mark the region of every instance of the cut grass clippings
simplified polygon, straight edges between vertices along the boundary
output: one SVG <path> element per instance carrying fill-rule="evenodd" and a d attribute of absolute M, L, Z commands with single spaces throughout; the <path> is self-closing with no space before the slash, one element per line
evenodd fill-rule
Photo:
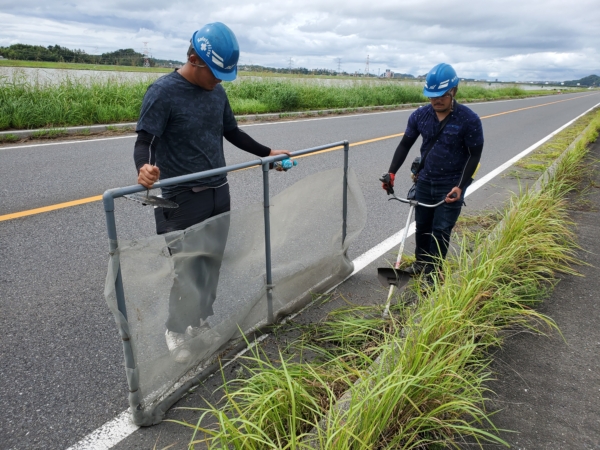
<path fill-rule="evenodd" d="M 443 263 L 444 280 L 434 277 L 433 286 L 425 291 L 414 289 L 400 294 L 404 299 L 418 298 L 411 306 L 400 301 L 394 306 L 390 320 L 381 320 L 381 308 L 365 307 L 333 312 L 325 323 L 314 325 L 290 348 L 276 360 L 270 359 L 255 347 L 252 356 L 246 358 L 245 376 L 225 383 L 225 407 L 196 408 L 201 414 L 197 424 L 178 422 L 194 430 L 189 449 L 202 442 L 212 449 L 407 449 L 458 448 L 463 439 L 506 445 L 497 435 L 490 412 L 485 409 L 486 383 L 490 378 L 490 349 L 501 345 L 505 330 L 525 330 L 537 333 L 547 333 L 557 328 L 553 320 L 533 309 L 553 287 L 556 273 L 577 274 L 573 268 L 577 246 L 568 215 L 567 195 L 573 191 L 582 175 L 579 169 L 589 142 L 596 140 L 600 126 L 600 113 L 595 113 L 592 125 L 582 140 L 560 159 L 539 190 L 529 190 L 513 197 L 500 215 L 500 223 L 491 231 L 487 220 L 474 220 L 480 230 L 469 236 L 463 236 L 459 251 Z"/>

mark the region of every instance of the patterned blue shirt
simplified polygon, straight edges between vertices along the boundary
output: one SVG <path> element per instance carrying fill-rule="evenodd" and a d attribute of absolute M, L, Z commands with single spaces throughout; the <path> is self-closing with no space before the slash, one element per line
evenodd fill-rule
<path fill-rule="evenodd" d="M 469 147 L 482 146 L 484 142 L 482 125 L 479 116 L 469 108 L 454 101 L 454 109 L 444 128 L 425 160 L 425 164 L 419 175 L 419 179 L 430 181 L 442 181 L 456 184 L 460 181 L 470 156 Z M 428 105 L 418 109 L 412 113 L 409 119 L 405 135 L 415 139 L 420 135 L 424 138 L 421 148 L 421 155 L 429 146 L 439 127 L 440 123 L 432 106 Z"/>

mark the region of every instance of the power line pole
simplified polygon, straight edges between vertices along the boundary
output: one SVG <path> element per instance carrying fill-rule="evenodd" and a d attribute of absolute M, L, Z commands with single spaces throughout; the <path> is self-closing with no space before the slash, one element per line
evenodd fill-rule
<path fill-rule="evenodd" d="M 341 73 L 341 58 L 337 58 L 338 63 L 338 67 L 337 72 L 340 73 Z"/>
<path fill-rule="evenodd" d="M 365 71 L 365 76 L 369 77 L 369 55 L 367 55 Z"/>
<path fill-rule="evenodd" d="M 143 42 L 144 44 L 144 48 L 143 52 L 144 58 L 144 67 L 150 67 L 149 59 L 149 51 L 147 46 L 148 42 Z"/>
<path fill-rule="evenodd" d="M 289 63 L 289 69 L 290 73 L 291 73 L 293 65 L 293 60 L 290 56 Z"/>

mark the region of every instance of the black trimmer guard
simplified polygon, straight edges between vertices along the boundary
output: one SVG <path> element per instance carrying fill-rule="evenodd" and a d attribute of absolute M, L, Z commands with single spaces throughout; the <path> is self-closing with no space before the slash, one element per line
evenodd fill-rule
<path fill-rule="evenodd" d="M 390 287 L 388 286 L 393 285 L 398 288 L 402 287 L 407 284 L 412 277 L 407 273 L 399 269 L 395 269 L 388 267 L 384 268 L 378 268 L 378 278 L 381 284 L 385 287 Z"/>

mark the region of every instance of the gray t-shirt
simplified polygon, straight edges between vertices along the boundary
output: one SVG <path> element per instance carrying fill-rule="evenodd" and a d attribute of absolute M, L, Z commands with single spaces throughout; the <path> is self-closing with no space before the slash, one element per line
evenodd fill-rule
<path fill-rule="evenodd" d="M 223 148 L 223 133 L 235 129 L 237 124 L 224 89 L 219 84 L 211 92 L 189 82 L 178 73 L 174 72 L 160 78 L 149 87 L 144 97 L 136 131 L 143 130 L 160 138 L 156 149 L 156 164 L 160 170 L 160 179 L 164 179 L 222 167 L 226 166 Z M 216 187 L 226 182 L 226 175 L 220 175 L 173 186 L 163 187 L 162 192 L 164 197 L 170 197 L 196 186 Z"/>

